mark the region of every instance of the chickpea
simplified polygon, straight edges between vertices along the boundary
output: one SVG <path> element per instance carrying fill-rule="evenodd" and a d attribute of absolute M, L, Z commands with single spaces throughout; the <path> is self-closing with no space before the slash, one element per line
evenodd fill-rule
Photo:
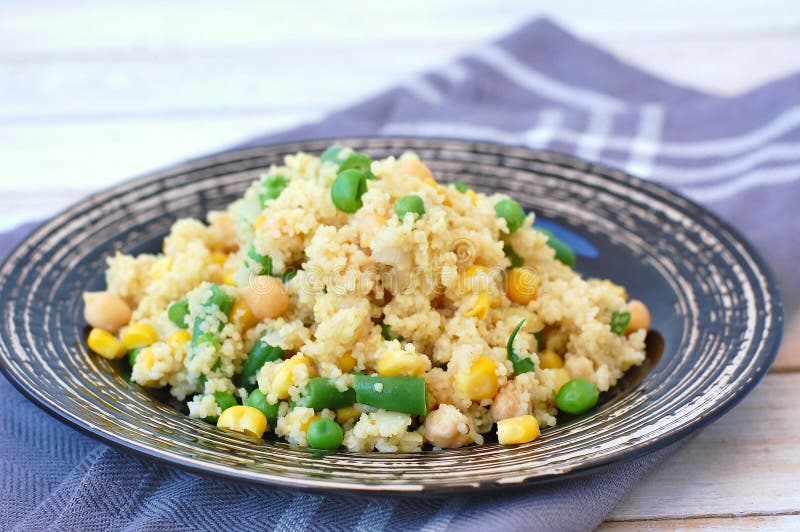
<path fill-rule="evenodd" d="M 401 175 L 412 175 L 420 178 L 424 180 L 429 180 L 433 181 L 433 175 L 429 168 L 417 158 L 411 157 L 402 157 L 398 162 L 396 168 L 397 173 Z"/>
<path fill-rule="evenodd" d="M 626 335 L 641 329 L 649 330 L 651 325 L 651 317 L 647 306 L 642 302 L 638 300 L 631 300 L 628 305 L 628 310 L 630 314 L 630 320 L 625 332 Z"/>
<path fill-rule="evenodd" d="M 457 448 L 467 445 L 473 441 L 470 435 L 474 430 L 470 420 L 455 407 L 447 404 L 443 404 L 427 415 L 422 431 L 423 437 L 433 445 L 442 448 Z"/>
<path fill-rule="evenodd" d="M 226 251 L 235 251 L 239 246 L 235 229 L 235 224 L 233 219 L 228 213 L 217 213 L 210 221 L 210 225 L 216 237 L 219 241 L 221 248 Z"/>
<path fill-rule="evenodd" d="M 289 297 L 286 289 L 280 279 L 266 275 L 256 276 L 250 284 L 242 290 L 242 294 L 248 306 L 254 315 L 261 320 L 267 318 L 274 318 L 281 315 L 288 308 L 289 302 Z"/>
<path fill-rule="evenodd" d="M 520 416 L 530 413 L 530 406 L 527 401 L 523 402 L 520 398 L 520 392 L 514 382 L 515 381 L 511 381 L 502 387 L 496 396 L 490 410 L 490 414 L 495 421 Z"/>
<path fill-rule="evenodd" d="M 87 323 L 92 327 L 105 330 L 112 333 L 116 333 L 119 329 L 130 321 L 131 317 L 131 310 L 128 304 L 121 298 L 107 291 L 101 292 L 86 292 L 83 294 L 84 304 L 84 317 Z"/>

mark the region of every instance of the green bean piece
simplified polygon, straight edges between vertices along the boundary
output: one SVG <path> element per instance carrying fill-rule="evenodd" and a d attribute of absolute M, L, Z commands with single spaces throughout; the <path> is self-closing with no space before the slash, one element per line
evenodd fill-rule
<path fill-rule="evenodd" d="M 553 236 L 552 232 L 546 229 L 537 228 L 538 231 L 548 236 L 547 244 L 556 252 L 556 259 L 571 268 L 574 268 L 576 261 L 576 257 L 575 253 L 570 246 Z"/>
<path fill-rule="evenodd" d="M 274 430 L 278 415 L 279 403 L 273 404 L 269 403 L 265 395 L 260 390 L 255 389 L 247 396 L 246 405 L 256 408 L 264 414 L 268 422 L 268 427 Z"/>
<path fill-rule="evenodd" d="M 262 337 L 256 343 L 251 350 L 243 366 L 237 381 L 237 386 L 250 390 L 255 385 L 257 373 L 266 362 L 278 360 L 283 357 L 285 351 L 279 347 L 274 346 L 268 343 Z"/>
<path fill-rule="evenodd" d="M 282 283 L 287 283 L 293 279 L 299 271 L 293 268 L 289 268 L 278 276 Z"/>
<path fill-rule="evenodd" d="M 463 194 L 467 192 L 468 190 L 468 186 L 464 183 L 460 181 L 453 181 L 449 183 L 449 185 L 454 187 L 457 191 Z"/>
<path fill-rule="evenodd" d="M 222 392 L 218 391 L 213 393 L 216 402 L 219 407 L 223 413 L 227 408 L 238 405 L 238 402 L 233 394 L 229 392 Z"/>
<path fill-rule="evenodd" d="M 211 284 L 210 288 L 212 295 L 206 304 L 218 307 L 225 315 L 229 314 L 234 303 L 234 298 L 228 294 L 215 284 Z"/>
<path fill-rule="evenodd" d="M 589 381 L 581 378 L 577 378 L 569 381 L 561 386 L 556 397 L 558 408 L 562 411 L 571 414 L 581 414 L 587 411 L 596 405 L 599 395 L 599 391 L 595 385 Z"/>
<path fill-rule="evenodd" d="M 333 450 L 337 449 L 341 446 L 343 439 L 343 432 L 341 427 L 333 420 L 326 418 L 321 418 L 312 422 L 307 429 L 307 438 L 309 446 L 314 449 L 327 450 Z"/>
<path fill-rule="evenodd" d="M 202 344 L 208 344 L 219 345 L 219 338 L 214 332 L 208 331 L 203 331 L 201 327 L 209 315 L 215 314 L 217 309 L 224 313 L 227 316 L 230 312 L 235 300 L 215 284 L 211 284 L 210 289 L 212 294 L 208 301 L 204 302 L 201 307 L 201 311 L 195 319 L 192 337 L 192 348 Z M 225 323 L 220 321 L 217 327 L 217 332 L 221 331 L 224 327 Z"/>
<path fill-rule="evenodd" d="M 366 176 L 363 172 L 354 169 L 350 169 L 339 173 L 333 183 L 331 190 L 331 200 L 338 210 L 347 213 L 353 213 L 362 207 L 363 203 L 360 197 L 367 191 L 366 180 Z"/>
<path fill-rule="evenodd" d="M 392 332 L 389 326 L 384 323 L 380 323 L 379 325 L 381 329 L 381 334 L 384 340 L 390 341 L 396 339 L 401 342 L 405 341 L 404 340 L 404 336 L 399 336 L 395 337 Z"/>
<path fill-rule="evenodd" d="M 259 197 L 263 209 L 268 201 L 278 198 L 281 193 L 289 184 L 289 180 L 281 175 L 274 175 L 272 176 L 265 176 L 260 184 Z"/>
<path fill-rule="evenodd" d="M 512 362 L 512 366 L 515 374 L 520 374 L 534 371 L 535 367 L 534 362 L 530 359 L 524 359 L 519 357 L 514 350 L 513 343 L 519 331 L 525 322 L 524 318 L 517 325 L 509 337 L 507 344 L 507 353 L 508 359 Z"/>
<path fill-rule="evenodd" d="M 341 152 L 345 149 L 343 145 L 335 144 L 328 148 L 321 154 L 320 159 L 322 161 L 334 163 L 338 165 L 340 163 L 339 159 Z"/>
<path fill-rule="evenodd" d="M 420 218 L 425 212 L 424 202 L 420 196 L 413 194 L 409 194 L 397 200 L 395 204 L 395 212 L 401 223 L 404 219 L 406 214 L 411 213 L 413 214 L 415 220 Z"/>
<path fill-rule="evenodd" d="M 186 316 L 189 314 L 188 301 L 185 297 L 173 303 L 168 307 L 167 314 L 170 321 L 178 327 L 182 329 L 186 329 L 189 327 L 186 323 Z"/>
<path fill-rule="evenodd" d="M 346 170 L 353 169 L 360 171 L 370 180 L 375 179 L 374 175 L 371 171 L 372 158 L 364 154 L 354 152 L 347 157 L 339 166 L 339 171 L 342 172 Z"/>
<path fill-rule="evenodd" d="M 133 368 L 139 355 L 142 349 L 137 347 L 129 351 L 128 355 L 128 359 L 130 367 Z"/>
<path fill-rule="evenodd" d="M 539 332 L 534 333 L 537 343 L 537 352 L 545 349 L 546 345 L 541 331 L 537 331 Z"/>
<path fill-rule="evenodd" d="M 248 247 L 247 257 L 255 262 L 261 268 L 257 271 L 257 275 L 272 275 L 272 261 L 270 256 L 266 255 L 262 255 L 257 252 L 253 243 Z"/>
<path fill-rule="evenodd" d="M 510 261 L 510 267 L 515 268 L 523 266 L 525 262 L 523 258 L 519 255 L 516 252 L 511 246 L 511 245 L 505 242 L 503 251 L 505 255 Z"/>
<path fill-rule="evenodd" d="M 513 233 L 523 225 L 525 221 L 525 212 L 515 200 L 511 199 L 504 199 L 497 202 L 494 207 L 496 217 L 505 219 L 509 233 Z"/>
<path fill-rule="evenodd" d="M 318 411 L 326 408 L 331 410 L 352 405 L 356 402 L 356 396 L 354 388 L 348 388 L 344 391 L 340 391 L 331 380 L 323 377 L 310 378 L 308 392 L 305 398 L 305 406 Z"/>
<path fill-rule="evenodd" d="M 399 376 L 368 376 L 356 373 L 354 386 L 357 402 L 386 410 L 410 414 L 427 415 L 427 407 L 426 384 L 424 378 Z"/>
<path fill-rule="evenodd" d="M 611 331 L 615 334 L 619 336 L 623 335 L 630 322 L 631 318 L 630 312 L 626 311 L 614 311 L 611 316 L 610 325 Z"/>

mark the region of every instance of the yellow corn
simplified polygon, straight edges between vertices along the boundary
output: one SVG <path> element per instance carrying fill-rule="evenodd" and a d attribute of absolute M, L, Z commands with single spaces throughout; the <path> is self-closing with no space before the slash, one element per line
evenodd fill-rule
<path fill-rule="evenodd" d="M 166 272 L 170 271 L 173 265 L 173 259 L 170 257 L 166 257 L 156 262 L 151 268 L 150 271 L 150 275 L 151 279 L 156 280 L 161 278 Z"/>
<path fill-rule="evenodd" d="M 466 316 L 471 317 L 476 317 L 481 320 L 486 318 L 489 309 L 491 305 L 490 299 L 488 293 L 485 291 L 481 291 L 478 295 L 475 303 L 472 308 L 467 311 Z"/>
<path fill-rule="evenodd" d="M 156 331 L 150 326 L 146 324 L 140 323 L 128 326 L 122 334 L 122 341 L 127 349 L 132 349 L 149 345 L 156 341 L 158 338 Z"/>
<path fill-rule="evenodd" d="M 554 393 L 557 394 L 561 387 L 565 384 L 571 380 L 571 376 L 565 369 L 561 368 L 554 369 Z"/>
<path fill-rule="evenodd" d="M 255 221 L 254 224 L 254 228 L 257 229 L 265 222 L 267 218 L 265 214 L 261 214 Z"/>
<path fill-rule="evenodd" d="M 97 328 L 93 328 L 88 335 L 87 342 L 90 349 L 101 356 L 109 360 L 118 358 L 124 355 L 127 351 L 125 345 L 113 335 L 107 331 Z"/>
<path fill-rule="evenodd" d="M 171 335 L 167 341 L 167 343 L 174 353 L 184 348 L 185 344 L 191 340 L 191 335 L 188 331 L 184 330 L 179 330 Z"/>
<path fill-rule="evenodd" d="M 285 399 L 289 398 L 289 388 L 294 385 L 294 380 L 293 375 L 295 368 L 299 365 L 306 365 L 308 368 L 308 363 L 305 357 L 301 354 L 297 354 L 282 362 L 278 368 L 271 384 L 271 390 L 276 393 L 279 399 Z"/>
<path fill-rule="evenodd" d="M 537 420 L 531 415 L 523 415 L 521 416 L 504 419 L 497 422 L 497 428 L 498 442 L 503 445 L 517 444 L 526 443 L 534 440 L 539 436 L 540 432 L 539 426 Z"/>
<path fill-rule="evenodd" d="M 541 369 L 555 369 L 562 368 L 564 364 L 563 359 L 558 354 L 551 350 L 546 350 L 538 354 L 539 362 Z"/>
<path fill-rule="evenodd" d="M 229 315 L 229 320 L 244 331 L 248 330 L 257 324 L 259 320 L 256 318 L 243 298 L 240 298 L 235 300 Z"/>
<path fill-rule="evenodd" d="M 336 410 L 336 420 L 340 425 L 350 420 L 355 420 L 359 419 L 361 415 L 361 411 L 353 406 L 348 406 L 346 407 L 342 407 Z"/>
<path fill-rule="evenodd" d="M 342 371 L 346 373 L 352 372 L 356 365 L 357 361 L 350 353 L 346 353 L 339 358 L 339 366 Z"/>
<path fill-rule="evenodd" d="M 472 189 L 468 189 L 466 193 L 466 195 L 470 198 L 473 205 L 476 205 L 478 200 L 477 195 Z"/>
<path fill-rule="evenodd" d="M 431 177 L 425 177 L 423 180 L 425 183 L 434 188 L 438 188 L 440 185 Z"/>
<path fill-rule="evenodd" d="M 499 385 L 498 378 L 496 373 L 497 365 L 491 358 L 484 356 L 480 356 L 472 365 L 469 371 L 465 373 L 459 373 L 456 377 L 456 386 L 459 392 L 475 402 L 494 397 L 497 393 Z"/>
<path fill-rule="evenodd" d="M 536 298 L 541 281 L 538 275 L 532 269 L 526 268 L 512 268 L 509 273 L 507 285 L 507 295 L 513 302 L 524 305 L 532 301 Z"/>
<path fill-rule="evenodd" d="M 136 359 L 136 365 L 141 367 L 148 371 L 153 368 L 155 362 L 153 353 L 151 347 L 147 347 L 142 349 Z"/>
<path fill-rule="evenodd" d="M 224 265 L 227 260 L 228 256 L 228 255 L 222 252 L 212 252 L 211 256 L 211 260 L 214 264 L 221 265 L 219 266 Z"/>
<path fill-rule="evenodd" d="M 237 405 L 228 408 L 222 412 L 217 422 L 218 427 L 242 433 L 259 438 L 263 435 L 267 428 L 267 420 L 263 413 L 257 409 L 250 406 Z"/>
<path fill-rule="evenodd" d="M 310 424 L 319 419 L 320 419 L 320 415 L 314 415 L 310 417 L 306 420 L 306 421 L 302 423 L 300 428 L 303 432 L 307 431 Z"/>
<path fill-rule="evenodd" d="M 228 272 L 223 276 L 222 283 L 225 285 L 232 286 L 236 286 L 236 283 L 234 279 L 233 272 Z"/>
<path fill-rule="evenodd" d="M 396 350 L 389 350 L 382 355 L 378 363 L 377 372 L 383 376 L 420 376 L 424 373 L 426 368 L 421 358 L 413 354 L 406 351 Z"/>

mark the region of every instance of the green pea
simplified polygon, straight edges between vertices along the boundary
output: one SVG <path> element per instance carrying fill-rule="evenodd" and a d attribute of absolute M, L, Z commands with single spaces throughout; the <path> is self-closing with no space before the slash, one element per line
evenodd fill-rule
<path fill-rule="evenodd" d="M 188 327 L 185 320 L 187 315 L 189 314 L 189 306 L 187 298 L 184 298 L 173 303 L 168 307 L 167 314 L 170 321 L 178 327 L 182 329 L 187 329 Z"/>
<path fill-rule="evenodd" d="M 211 284 L 210 288 L 212 295 L 205 304 L 206 305 L 215 306 L 226 315 L 230 314 L 230 312 L 234 303 L 234 298 L 228 294 L 215 284 Z"/>
<path fill-rule="evenodd" d="M 538 231 L 548 236 L 547 244 L 556 252 L 556 259 L 571 268 L 574 268 L 576 261 L 576 257 L 575 253 L 570 246 L 553 236 L 549 230 L 537 228 Z"/>
<path fill-rule="evenodd" d="M 467 192 L 468 190 L 468 186 L 464 183 L 460 181 L 453 181 L 449 183 L 449 185 L 454 187 L 458 192 L 462 193 L 462 194 Z"/>
<path fill-rule="evenodd" d="M 506 348 L 507 348 L 507 358 L 512 362 L 512 366 L 515 374 L 520 374 L 534 371 L 535 367 L 534 362 L 530 359 L 520 358 L 513 349 L 513 345 L 515 338 L 526 320 L 522 319 L 517 325 L 509 337 Z"/>
<path fill-rule="evenodd" d="M 321 161 L 334 163 L 338 165 L 341 152 L 345 149 L 343 145 L 335 144 L 328 148 L 321 154 L 320 159 Z"/>
<path fill-rule="evenodd" d="M 363 172 L 354 169 L 350 169 L 339 173 L 333 183 L 331 190 L 331 200 L 338 210 L 347 213 L 353 213 L 362 207 L 363 203 L 361 197 L 366 191 L 366 176 Z"/>
<path fill-rule="evenodd" d="M 558 407 L 561 411 L 572 414 L 581 414 L 587 411 L 596 405 L 599 396 L 599 392 L 595 385 L 589 381 L 581 378 L 577 378 L 569 381 L 561 386 L 556 398 Z"/>
<path fill-rule="evenodd" d="M 248 258 L 253 260 L 259 267 L 258 275 L 272 275 L 272 261 L 270 256 L 260 254 L 256 251 L 254 243 L 251 243 L 247 253 Z"/>
<path fill-rule="evenodd" d="M 192 343 L 193 347 L 207 343 L 215 345 L 219 345 L 219 339 L 216 334 L 210 331 L 203 331 L 202 326 L 209 315 L 215 314 L 217 310 L 229 315 L 235 299 L 229 295 L 215 284 L 210 284 L 211 296 L 207 301 L 202 304 L 200 313 L 196 318 L 193 326 Z M 221 331 L 225 324 L 221 320 L 217 326 L 218 332 Z"/>
<path fill-rule="evenodd" d="M 414 219 L 417 219 L 425 213 L 424 203 L 421 197 L 417 195 L 411 194 L 398 199 L 395 205 L 395 213 L 402 222 L 406 214 L 410 213 L 414 214 Z"/>
<path fill-rule="evenodd" d="M 497 217 L 505 219 L 509 233 L 513 233 L 523 225 L 525 221 L 525 213 L 519 204 L 514 199 L 503 199 L 496 203 L 494 207 L 495 211 Z"/>
<path fill-rule="evenodd" d="M 254 386 L 257 373 L 266 362 L 278 360 L 284 355 L 284 350 L 279 347 L 273 346 L 268 343 L 262 337 L 256 343 L 251 350 L 243 366 L 237 381 L 238 386 L 249 390 Z"/>
<path fill-rule="evenodd" d="M 378 408 L 403 413 L 422 415 L 427 415 L 427 396 L 425 379 L 416 377 L 394 376 L 368 376 L 356 373 L 354 383 L 357 402 Z"/>
<path fill-rule="evenodd" d="M 268 426 L 273 429 L 274 429 L 278 417 L 279 403 L 273 404 L 275 405 L 269 403 L 265 395 L 259 390 L 257 389 L 250 392 L 246 401 L 246 405 L 256 408 L 264 414 L 268 422 Z"/>
<path fill-rule="evenodd" d="M 370 180 L 375 178 L 371 171 L 372 158 L 364 154 L 354 152 L 351 154 L 340 164 L 339 169 L 340 172 L 350 169 L 354 169 L 361 172 Z"/>
<path fill-rule="evenodd" d="M 276 175 L 272 176 L 265 176 L 260 185 L 259 196 L 262 208 L 265 206 L 268 201 L 278 198 L 281 193 L 289 184 L 289 180 L 281 175 Z"/>
<path fill-rule="evenodd" d="M 524 259 L 519 255 L 516 252 L 511 246 L 510 244 L 506 243 L 504 245 L 504 252 L 505 256 L 509 259 L 511 268 L 521 267 L 524 263 Z"/>
<path fill-rule="evenodd" d="M 626 311 L 614 311 L 611 316 L 610 323 L 610 327 L 612 332 L 617 335 L 621 336 L 629 325 L 631 318 L 630 312 Z"/>
<path fill-rule="evenodd" d="M 307 438 L 309 446 L 314 449 L 327 450 L 333 450 L 337 449 L 341 446 L 343 439 L 343 432 L 340 426 L 333 420 L 326 418 L 320 418 L 311 423 L 307 430 Z"/>

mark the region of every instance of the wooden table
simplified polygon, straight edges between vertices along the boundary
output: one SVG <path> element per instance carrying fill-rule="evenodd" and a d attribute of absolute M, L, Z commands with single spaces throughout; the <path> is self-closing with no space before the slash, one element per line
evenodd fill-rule
<path fill-rule="evenodd" d="M 331 109 L 362 98 L 456 56 L 538 14 L 547 13 L 589 39 L 652 72 L 678 82 L 722 94 L 733 94 L 800 69 L 800 6 L 793 1 L 698 1 L 675 7 L 671 3 L 591 2 L 564 0 L 544 11 L 543 2 L 515 0 L 445 2 L 441 0 L 416 0 L 368 5 L 352 1 L 261 2 L 196 0 L 170 3 L 147 0 L 136 2 L 29 2 L 10 0 L 0 8 L 0 230 L 50 214 L 98 188 L 181 159 L 215 150 L 264 131 L 281 129 L 321 116 Z M 705 430 L 640 484 L 611 515 L 604 529 L 765 527 L 772 529 L 800 529 L 800 414 L 800 318 L 794 317 L 778 363 L 760 385 L 739 406 Z"/>

